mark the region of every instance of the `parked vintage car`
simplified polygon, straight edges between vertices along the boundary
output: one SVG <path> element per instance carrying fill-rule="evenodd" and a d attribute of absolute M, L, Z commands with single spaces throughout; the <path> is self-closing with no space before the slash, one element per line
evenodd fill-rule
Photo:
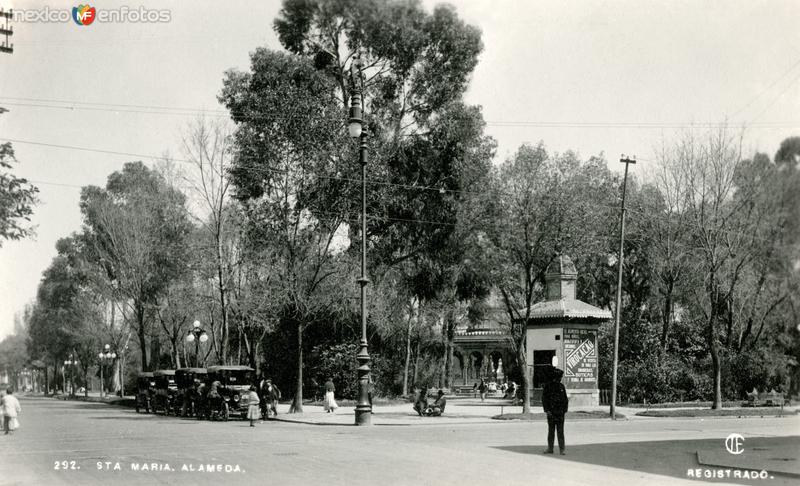
<path fill-rule="evenodd" d="M 175 381 L 178 389 L 176 406 L 179 407 L 179 411 L 180 415 L 185 417 L 197 415 L 200 401 L 198 398 L 200 384 L 204 382 L 208 371 L 204 368 L 181 368 L 175 371 Z"/>
<path fill-rule="evenodd" d="M 175 379 L 175 370 L 157 370 L 153 373 L 155 384 L 155 394 L 152 403 L 152 409 L 155 414 L 161 412 L 167 415 L 171 413 L 176 413 L 176 400 L 178 389 Z"/>
<path fill-rule="evenodd" d="M 255 384 L 255 370 L 249 367 L 228 365 L 229 366 L 212 366 L 207 369 L 208 373 L 206 380 L 210 394 L 215 385 L 222 400 L 216 408 L 211 400 L 209 400 L 209 409 L 213 415 L 215 409 L 219 410 L 223 419 L 227 420 L 228 415 L 238 415 L 246 419 L 248 408 L 248 393 L 249 387 Z"/>
<path fill-rule="evenodd" d="M 138 414 L 142 408 L 145 412 L 150 413 L 151 409 L 152 400 L 155 394 L 155 383 L 154 374 L 151 372 L 139 372 L 137 378 L 137 389 L 135 409 Z"/>

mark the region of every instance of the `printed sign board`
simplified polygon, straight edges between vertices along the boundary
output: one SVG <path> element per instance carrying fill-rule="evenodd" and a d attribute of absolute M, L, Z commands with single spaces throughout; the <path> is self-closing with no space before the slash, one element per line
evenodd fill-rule
<path fill-rule="evenodd" d="M 563 330 L 564 356 L 564 384 L 566 388 L 597 388 L 598 360 L 596 345 L 596 330 L 590 329 L 571 329 L 567 328 Z"/>

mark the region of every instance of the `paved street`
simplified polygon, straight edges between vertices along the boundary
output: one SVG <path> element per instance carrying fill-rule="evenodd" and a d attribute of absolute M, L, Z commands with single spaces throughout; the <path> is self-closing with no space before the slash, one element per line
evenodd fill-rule
<path fill-rule="evenodd" d="M 4 447 L 0 462 L 0 485 L 121 484 L 275 484 L 386 485 L 415 484 L 560 484 L 569 485 L 600 484 L 686 484 L 703 482 L 686 476 L 689 469 L 762 468 L 773 458 L 777 469 L 800 463 L 800 417 L 729 419 L 661 419 L 639 418 L 613 423 L 606 420 L 575 420 L 567 423 L 568 456 L 542 456 L 546 434 L 545 422 L 489 421 L 496 408 L 456 403 L 449 421 L 421 420 L 401 406 L 386 407 L 376 413 L 375 427 L 346 426 L 353 411 L 341 409 L 330 419 L 316 407 L 307 407 L 304 423 L 273 421 L 250 428 L 244 420 L 221 423 L 138 414 L 131 409 L 101 404 L 22 397 L 21 430 L 10 436 L 0 436 Z M 751 481 L 731 478 L 713 482 L 737 484 L 797 484 L 798 476 L 770 472 L 768 479 Z M 733 431 L 745 436 L 745 454 L 733 457 L 724 450 L 724 438 Z M 698 464 L 698 454 L 708 465 Z"/>

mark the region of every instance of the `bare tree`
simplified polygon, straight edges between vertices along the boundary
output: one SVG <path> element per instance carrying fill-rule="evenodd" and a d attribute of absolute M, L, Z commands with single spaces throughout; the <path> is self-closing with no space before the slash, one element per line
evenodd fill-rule
<path fill-rule="evenodd" d="M 218 347 L 221 362 L 228 363 L 230 329 L 229 318 L 230 305 L 228 295 L 230 291 L 231 263 L 225 247 L 226 215 L 230 183 L 228 177 L 228 171 L 232 155 L 232 129 L 222 122 L 210 120 L 206 118 L 197 118 L 189 127 L 182 140 L 183 150 L 187 158 L 194 166 L 194 172 L 186 179 L 195 194 L 201 202 L 204 214 L 197 218 L 210 237 L 213 244 L 212 254 L 215 266 L 217 299 L 220 311 L 220 340 Z"/>

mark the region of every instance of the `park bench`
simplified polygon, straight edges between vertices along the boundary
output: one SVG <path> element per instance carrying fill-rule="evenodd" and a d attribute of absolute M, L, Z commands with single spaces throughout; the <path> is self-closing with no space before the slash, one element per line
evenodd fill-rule
<path fill-rule="evenodd" d="M 477 391 L 473 389 L 473 385 L 464 385 L 460 386 L 456 386 L 455 391 L 456 395 L 460 395 L 472 396 L 477 394 Z"/>
<path fill-rule="evenodd" d="M 754 390 L 747 394 L 747 401 L 742 405 L 751 407 L 764 406 L 777 406 L 790 405 L 792 401 L 782 393 L 774 391 L 774 389 L 769 392 L 760 392 L 754 388 Z"/>

